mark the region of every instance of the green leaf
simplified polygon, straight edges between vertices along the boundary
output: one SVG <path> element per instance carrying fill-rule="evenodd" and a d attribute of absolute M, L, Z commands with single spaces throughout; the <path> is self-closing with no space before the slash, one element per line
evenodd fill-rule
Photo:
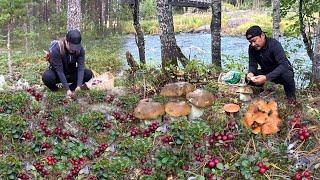
<path fill-rule="evenodd" d="M 40 150 L 38 147 L 34 149 L 35 152 L 39 152 Z"/>
<path fill-rule="evenodd" d="M 218 163 L 217 166 L 218 169 L 223 170 L 224 169 L 224 165 L 222 163 Z"/>
<path fill-rule="evenodd" d="M 19 135 L 18 134 L 14 134 L 13 137 L 14 139 L 18 139 L 19 137 Z"/>
<path fill-rule="evenodd" d="M 162 159 L 161 162 L 163 164 L 167 163 L 169 159 L 170 158 L 166 157 Z"/>
<path fill-rule="evenodd" d="M 162 165 L 160 161 L 157 161 L 156 163 L 156 167 L 161 167 Z"/>
<path fill-rule="evenodd" d="M 181 145 L 183 142 L 179 139 L 177 139 L 176 144 Z"/>
<path fill-rule="evenodd" d="M 54 154 L 52 155 L 58 155 L 59 154 L 59 150 L 57 149 L 53 149 L 52 153 Z"/>
<path fill-rule="evenodd" d="M 241 165 L 244 167 L 248 167 L 250 163 L 249 162 L 248 160 L 245 160 L 241 162 Z"/>
<path fill-rule="evenodd" d="M 62 170 L 66 168 L 65 166 L 62 162 L 58 162 L 55 166 L 56 169 L 58 170 Z"/>

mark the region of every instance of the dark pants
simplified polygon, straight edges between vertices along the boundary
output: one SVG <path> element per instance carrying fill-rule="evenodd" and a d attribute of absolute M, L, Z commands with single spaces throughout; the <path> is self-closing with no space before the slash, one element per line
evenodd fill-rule
<path fill-rule="evenodd" d="M 294 74 L 292 70 L 287 70 L 287 71 L 282 73 L 280 76 L 273 80 L 271 81 L 277 84 L 280 84 L 284 86 L 284 88 L 287 99 L 294 100 L 296 99 L 295 92 L 296 91 L 295 87 Z M 264 85 L 257 85 L 251 81 L 247 84 L 254 86 L 261 87 Z M 259 69 L 256 75 L 255 73 L 255 76 L 260 75 L 267 75 L 264 73 L 260 70 Z"/>
<path fill-rule="evenodd" d="M 58 89 L 57 84 L 60 83 L 60 80 L 57 74 L 54 70 L 50 69 L 48 69 L 43 73 L 42 78 L 43 83 L 52 91 L 57 91 Z M 69 87 L 72 91 L 76 89 L 77 85 L 77 71 L 72 74 L 68 75 L 66 75 L 67 82 L 72 84 Z M 86 69 L 84 71 L 83 83 L 88 82 L 93 76 L 92 70 Z"/>

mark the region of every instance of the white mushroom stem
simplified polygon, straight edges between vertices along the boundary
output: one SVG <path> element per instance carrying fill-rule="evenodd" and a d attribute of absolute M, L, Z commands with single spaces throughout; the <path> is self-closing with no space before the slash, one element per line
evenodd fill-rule
<path fill-rule="evenodd" d="M 196 119 L 202 116 L 204 112 L 204 108 L 199 108 L 193 105 L 192 105 L 191 109 L 191 113 L 189 114 L 188 119 L 191 120 Z"/>
<path fill-rule="evenodd" d="M 240 93 L 240 97 L 239 97 L 241 101 L 250 101 L 251 99 L 251 98 L 250 94 Z"/>

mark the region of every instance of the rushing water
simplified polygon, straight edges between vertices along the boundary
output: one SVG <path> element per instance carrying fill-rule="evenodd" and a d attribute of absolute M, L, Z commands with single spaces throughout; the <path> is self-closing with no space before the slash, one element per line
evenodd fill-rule
<path fill-rule="evenodd" d="M 176 35 L 177 43 L 187 58 L 199 60 L 206 64 L 211 64 L 211 35 L 207 33 L 203 34 L 180 34 Z M 230 59 L 235 60 L 232 62 L 238 62 L 246 68 L 248 63 L 248 56 L 247 54 L 249 42 L 244 37 L 223 36 L 221 41 L 222 61 L 222 65 L 230 63 Z M 293 64 L 295 68 L 296 75 L 299 76 L 297 71 L 310 71 L 311 67 L 311 62 L 308 57 L 302 41 L 298 39 L 281 38 L 280 41 L 285 49 L 288 53 L 289 59 Z M 145 36 L 146 56 L 146 60 L 147 64 L 156 65 L 161 65 L 161 56 L 160 39 L 158 35 L 149 35 Z M 130 51 L 136 60 L 139 60 L 138 50 L 137 46 L 135 42 L 135 38 L 132 34 L 125 37 L 124 50 L 123 55 L 125 51 Z M 297 81 L 301 80 L 301 76 L 298 79 Z M 302 84 L 299 82 L 296 84 Z"/>

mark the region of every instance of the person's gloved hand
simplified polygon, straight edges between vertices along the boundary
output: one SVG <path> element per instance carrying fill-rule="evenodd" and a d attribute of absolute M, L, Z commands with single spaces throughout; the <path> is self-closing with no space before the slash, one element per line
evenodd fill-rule
<path fill-rule="evenodd" d="M 253 82 L 257 85 L 261 85 L 264 84 L 267 79 L 265 75 L 257 75 L 259 76 L 255 76 L 254 78 L 251 78 L 252 82 Z"/>

